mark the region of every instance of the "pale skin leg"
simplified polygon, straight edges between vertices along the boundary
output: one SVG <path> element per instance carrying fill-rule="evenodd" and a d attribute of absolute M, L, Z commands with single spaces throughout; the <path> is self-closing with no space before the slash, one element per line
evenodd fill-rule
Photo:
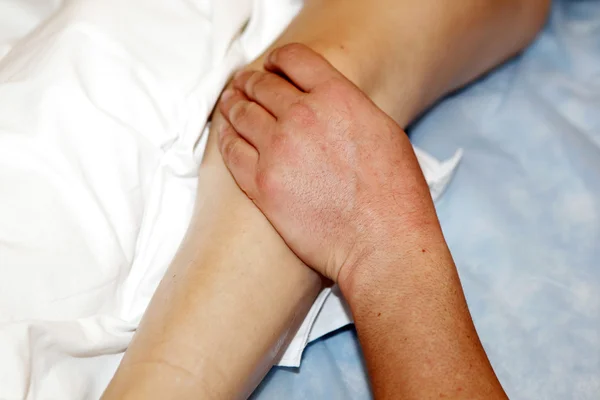
<path fill-rule="evenodd" d="M 104 398 L 217 399 L 244 397 L 251 391 L 269 369 L 280 345 L 290 337 L 321 287 L 321 278 L 297 259 L 258 209 L 239 189 L 222 161 L 213 136 L 200 171 L 198 197 L 194 216 L 187 236 L 154 297 L 120 367 L 105 394 Z M 418 113 L 446 92 L 467 82 L 518 51 L 532 39 L 544 20 L 548 5 L 548 0 L 516 0 L 444 2 L 429 0 L 308 0 L 304 9 L 274 46 L 292 42 L 304 42 L 322 54 L 338 69 L 364 91 L 402 126 L 406 126 Z M 263 62 L 259 60 L 248 68 L 260 68 Z"/>

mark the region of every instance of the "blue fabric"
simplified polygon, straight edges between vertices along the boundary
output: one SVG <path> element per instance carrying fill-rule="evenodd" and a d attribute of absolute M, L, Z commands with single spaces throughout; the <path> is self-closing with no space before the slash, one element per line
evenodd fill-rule
<path fill-rule="evenodd" d="M 600 399 L 600 1 L 564 1 L 554 3 L 551 17 L 543 33 L 524 54 L 438 105 L 413 127 L 411 136 L 414 143 L 439 158 L 449 157 L 458 147 L 465 150 L 464 158 L 451 185 L 437 205 L 444 231 L 456 261 L 475 324 L 496 372 L 511 399 Z M 355 332 L 347 329 L 310 345 L 299 370 L 274 369 L 255 395 L 255 399 L 366 399 L 371 397 Z"/>

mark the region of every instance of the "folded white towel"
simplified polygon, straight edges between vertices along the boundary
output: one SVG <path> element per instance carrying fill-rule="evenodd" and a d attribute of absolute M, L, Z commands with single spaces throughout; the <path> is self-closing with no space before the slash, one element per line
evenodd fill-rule
<path fill-rule="evenodd" d="M 0 31 L 0 120 L 0 398 L 57 399 L 98 398 L 114 372 L 155 289 L 175 253 L 190 220 L 194 199 L 197 167 L 205 145 L 207 119 L 230 73 L 263 51 L 302 6 L 298 0 L 73 0 L 57 5 L 54 13 L 21 41 Z M 282 359 L 281 365 L 298 365 L 306 342 L 350 322 L 337 296 L 324 291 Z M 443 189 L 458 159 L 445 164 L 419 153 L 420 160 L 435 196 Z M 37 13 L 47 14 L 48 2 L 22 0 L 17 3 L 0 2 L 0 16 L 25 15 L 24 25 Z"/>

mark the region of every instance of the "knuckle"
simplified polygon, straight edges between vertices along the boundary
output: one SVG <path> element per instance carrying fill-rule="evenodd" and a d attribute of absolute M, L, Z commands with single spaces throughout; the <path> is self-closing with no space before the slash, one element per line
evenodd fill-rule
<path fill-rule="evenodd" d="M 249 112 L 249 102 L 243 102 L 241 101 L 232 106 L 230 113 L 230 119 L 233 124 L 237 125 L 245 123 L 248 118 Z"/>
<path fill-rule="evenodd" d="M 238 152 L 239 140 L 234 140 L 228 150 L 228 159 L 230 164 L 236 166 L 240 166 L 242 162 L 242 160 L 239 150 Z"/>
<path fill-rule="evenodd" d="M 265 73 L 261 71 L 255 71 L 252 75 L 248 81 L 253 87 L 259 86 L 263 84 L 268 75 Z"/>
<path fill-rule="evenodd" d="M 258 71 L 255 71 L 249 78 L 246 84 L 245 90 L 250 96 L 255 97 L 257 89 L 260 90 L 261 86 L 265 83 L 266 74 Z"/>
<path fill-rule="evenodd" d="M 223 145 L 222 152 L 223 156 L 227 161 L 227 162 L 231 164 L 235 164 L 239 162 L 239 158 L 236 153 L 236 149 L 238 145 L 237 140 L 235 139 L 228 139 Z"/>
<path fill-rule="evenodd" d="M 315 124 L 317 120 L 317 115 L 314 109 L 308 104 L 305 101 L 301 100 L 294 103 L 290 106 L 289 114 L 289 118 L 291 122 L 297 125 L 303 126 L 307 127 Z"/>
<path fill-rule="evenodd" d="M 280 190 L 280 180 L 278 175 L 276 171 L 272 168 L 266 168 L 259 171 L 256 175 L 256 180 L 255 184 L 258 191 L 268 198 L 272 198 L 277 195 Z"/>
<path fill-rule="evenodd" d="M 269 145 L 271 150 L 274 154 L 280 154 L 284 149 L 287 143 L 287 138 L 283 135 L 279 134 L 275 134 L 270 137 L 270 141 Z"/>
<path fill-rule="evenodd" d="M 260 129 L 262 130 L 267 129 L 261 123 L 261 119 L 259 115 L 261 111 L 261 106 L 253 102 L 248 103 L 245 117 L 246 124 L 248 129 L 255 130 Z"/>

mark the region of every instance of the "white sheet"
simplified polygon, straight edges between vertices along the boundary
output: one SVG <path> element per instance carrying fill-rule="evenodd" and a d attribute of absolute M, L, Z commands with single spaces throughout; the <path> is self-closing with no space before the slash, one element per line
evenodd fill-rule
<path fill-rule="evenodd" d="M 111 377 L 157 285 L 176 250 L 188 224 L 194 200 L 197 164 L 203 153 L 207 117 L 230 73 L 259 54 L 280 32 L 301 6 L 301 1 L 251 0 L 108 0 L 56 2 L 0 1 L 0 21 L 9 21 L 0 32 L 0 105 L 0 399 L 97 398 Z M 324 291 L 279 364 L 297 366 L 306 342 L 349 322 L 338 298 Z M 441 192 L 459 158 L 442 165 L 420 153 L 434 196 Z M 327 300 L 326 311 L 317 319 L 322 304 Z M 239 35 L 248 19 L 248 27 Z"/>

